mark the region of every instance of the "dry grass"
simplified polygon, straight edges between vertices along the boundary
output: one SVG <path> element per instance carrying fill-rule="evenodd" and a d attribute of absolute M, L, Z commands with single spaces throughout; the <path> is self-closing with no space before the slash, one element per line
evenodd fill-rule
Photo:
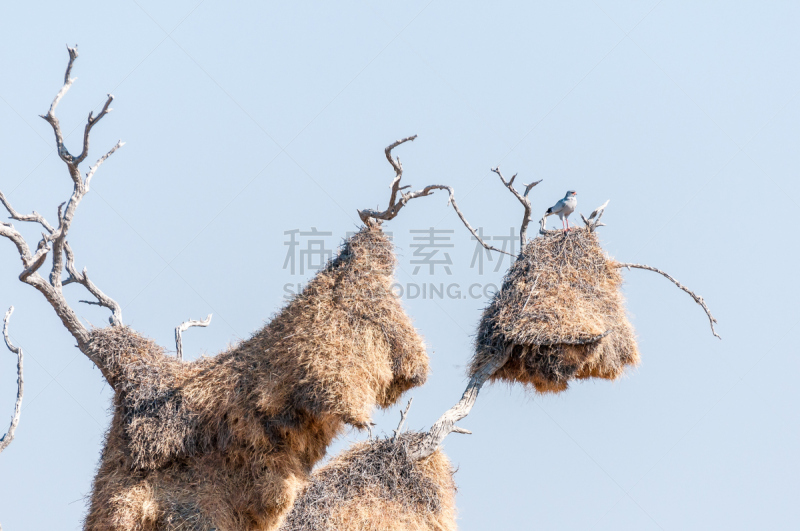
<path fill-rule="evenodd" d="M 638 364 L 639 356 L 633 329 L 625 314 L 624 301 L 620 289 L 622 278 L 613 261 L 606 257 L 594 232 L 581 228 L 569 232 L 555 231 L 533 239 L 507 273 L 502 286 L 483 313 L 476 339 L 476 351 L 470 364 L 470 375 L 512 345 L 511 359 L 491 378 L 530 385 L 540 392 L 559 392 L 566 389 L 571 378 L 592 378 L 616 379 L 623 373 L 626 366 Z"/>
<path fill-rule="evenodd" d="M 441 450 L 420 461 L 412 461 L 407 455 L 408 443 L 421 434 L 407 433 L 396 439 L 379 439 L 357 444 L 333 459 L 325 466 L 314 472 L 312 482 L 300 495 L 280 530 L 291 531 L 455 531 L 455 487 L 452 467 Z"/>
<path fill-rule="evenodd" d="M 374 406 L 387 407 L 395 403 L 403 392 L 426 381 L 429 361 L 423 343 L 397 299 L 391 293 L 395 260 L 391 244 L 378 227 L 365 228 L 344 244 L 340 253 L 273 320 L 249 339 L 216 356 L 185 364 L 128 328 L 106 328 L 92 332 L 91 349 L 103 362 L 115 393 L 114 416 L 95 482 L 86 528 L 94 530 L 127 529 L 153 530 L 210 529 L 229 530 L 274 529 L 334 437 L 348 424 L 361 427 L 368 423 Z"/>

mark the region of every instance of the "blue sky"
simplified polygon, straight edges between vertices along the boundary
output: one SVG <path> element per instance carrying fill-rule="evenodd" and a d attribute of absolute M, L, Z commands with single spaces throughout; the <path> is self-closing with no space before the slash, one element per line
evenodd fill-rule
<path fill-rule="evenodd" d="M 397 138 L 418 133 L 418 140 L 398 148 L 408 184 L 449 183 L 471 223 L 491 236 L 503 236 L 522 219 L 520 206 L 489 170 L 497 165 L 523 182 L 544 179 L 531 193 L 535 215 L 573 189 L 578 191 L 579 211 L 587 213 L 610 198 L 600 236 L 611 257 L 661 267 L 704 296 L 718 320 L 723 342 L 713 338 L 701 308 L 661 277 L 644 271 L 626 272 L 625 294 L 642 353 L 642 364 L 618 382 L 581 382 L 558 396 L 532 396 L 515 387 L 490 386 L 464 423 L 475 435 L 449 437 L 444 448 L 456 466 L 461 529 L 786 529 L 797 525 L 799 488 L 797 391 L 798 251 L 791 231 L 800 201 L 796 147 L 800 141 L 800 76 L 798 72 L 800 6 L 793 2 L 587 1 L 539 2 L 224 2 L 218 0 L 9 3 L 0 24 L 0 187 L 18 210 L 51 216 L 70 191 L 69 177 L 53 149 L 52 130 L 41 118 L 63 80 L 67 44 L 79 43 L 76 81 L 57 110 L 74 152 L 87 114 L 114 93 L 113 111 L 94 129 L 90 161 L 121 139 L 127 144 L 100 168 L 71 228 L 71 244 L 96 283 L 123 306 L 124 322 L 172 349 L 176 324 L 213 313 L 212 326 L 184 333 L 185 357 L 215 353 L 259 328 L 282 305 L 285 294 L 314 273 L 285 268 L 290 230 L 328 232 L 321 245 L 329 250 L 359 225 L 356 209 L 386 205 L 392 174 L 382 149 Z M 0 456 L 0 520 L 6 529 L 79 529 L 109 417 L 110 391 L 38 292 L 18 282 L 19 260 L 10 243 L 0 245 L 0 307 L 16 306 L 11 335 L 26 352 L 26 393 L 16 441 Z M 433 373 L 426 387 L 414 390 L 409 426 L 423 430 L 461 396 L 474 331 L 486 298 L 463 297 L 471 285 L 498 286 L 505 268 L 471 266 L 476 247 L 442 195 L 416 200 L 387 226 L 398 244 L 400 285 L 458 285 L 462 297 L 406 298 L 406 307 L 429 344 Z M 448 233 L 450 275 L 440 266 L 415 272 L 414 237 L 431 227 Z M 0 353 L 0 408 L 11 413 L 15 387 L 13 355 Z M 83 318 L 100 327 L 108 317 L 102 310 L 77 304 L 86 295 L 73 286 L 68 296 Z M 376 413 L 377 429 L 391 432 L 400 416 L 396 409 Z M 333 454 L 365 435 L 351 432 L 331 448 Z"/>

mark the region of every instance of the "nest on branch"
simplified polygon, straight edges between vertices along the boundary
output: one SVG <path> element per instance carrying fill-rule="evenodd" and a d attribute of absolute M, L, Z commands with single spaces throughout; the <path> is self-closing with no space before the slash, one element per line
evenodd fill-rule
<path fill-rule="evenodd" d="M 617 264 L 605 255 L 594 232 L 587 228 L 578 228 L 568 232 L 548 231 L 531 241 L 507 273 L 502 286 L 483 313 L 475 343 L 475 353 L 470 364 L 470 376 L 511 348 L 509 361 L 491 376 L 492 380 L 517 382 L 532 386 L 539 392 L 560 392 L 566 390 L 570 380 L 590 378 L 616 379 L 623 374 L 626 366 L 638 364 L 639 356 L 634 331 L 625 314 L 624 300 L 620 290 L 622 279 Z"/>
<path fill-rule="evenodd" d="M 440 450 L 421 460 L 412 460 L 408 454 L 408 443 L 422 435 L 416 433 L 404 433 L 396 439 L 388 438 L 359 443 L 348 449 L 314 472 L 312 481 L 298 497 L 291 511 L 279 531 L 455 531 L 455 487 L 452 467 L 446 457 Z"/>
<path fill-rule="evenodd" d="M 338 255 L 258 333 L 219 355 L 183 363 L 129 328 L 114 327 L 92 331 L 90 353 L 100 360 L 115 392 L 115 415 L 97 476 L 87 528 L 101 529 L 147 516 L 154 529 L 182 529 L 186 518 L 206 519 L 220 529 L 270 528 L 291 505 L 295 494 L 333 439 L 347 424 L 366 428 L 374 406 L 391 407 L 406 390 L 425 382 L 429 368 L 425 346 L 397 298 L 391 292 L 395 262 L 392 244 L 376 224 L 370 224 L 344 243 Z"/>

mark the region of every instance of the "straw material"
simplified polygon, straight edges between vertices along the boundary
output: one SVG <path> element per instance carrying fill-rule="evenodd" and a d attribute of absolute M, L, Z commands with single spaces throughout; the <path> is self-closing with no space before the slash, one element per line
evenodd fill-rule
<path fill-rule="evenodd" d="M 567 232 L 553 231 L 532 240 L 507 273 L 502 286 L 483 313 L 476 339 L 476 350 L 468 370 L 472 376 L 483 366 L 503 353 L 507 347 L 513 347 L 510 360 L 490 378 L 531 385 L 539 392 L 559 392 L 567 390 L 569 380 L 595 377 L 614 380 L 622 375 L 626 366 L 638 364 L 639 354 L 633 329 L 625 314 L 624 301 L 620 289 L 622 278 L 614 262 L 605 255 L 594 232 L 580 228 Z"/>
<path fill-rule="evenodd" d="M 89 349 L 100 359 L 115 391 L 114 416 L 95 482 L 86 528 L 94 530 L 273 529 L 293 502 L 295 493 L 307 480 L 313 467 L 346 424 L 366 427 L 374 406 L 389 407 L 409 388 L 423 384 L 429 371 L 425 346 L 391 290 L 395 260 L 391 243 L 376 225 L 360 231 L 344 244 L 340 253 L 270 323 L 247 340 L 214 357 L 189 363 L 177 361 L 154 343 L 128 328 L 114 327 L 93 331 Z"/>
<path fill-rule="evenodd" d="M 380 439 L 356 444 L 313 473 L 312 481 L 299 497 L 279 531 L 455 531 L 455 486 L 452 467 L 441 450 L 418 462 L 410 459 L 407 452 L 409 442 L 421 434 L 407 432 L 396 440 Z"/>

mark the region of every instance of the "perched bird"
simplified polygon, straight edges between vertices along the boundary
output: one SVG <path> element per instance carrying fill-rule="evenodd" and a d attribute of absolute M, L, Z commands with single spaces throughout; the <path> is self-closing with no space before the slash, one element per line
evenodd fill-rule
<path fill-rule="evenodd" d="M 565 231 L 569 231 L 569 225 L 568 216 L 574 212 L 577 206 L 576 191 L 568 191 L 563 199 L 559 200 L 554 206 L 549 208 L 545 213 L 545 217 L 552 215 L 558 215 L 562 222 L 562 226 L 563 228 L 566 221 Z"/>

